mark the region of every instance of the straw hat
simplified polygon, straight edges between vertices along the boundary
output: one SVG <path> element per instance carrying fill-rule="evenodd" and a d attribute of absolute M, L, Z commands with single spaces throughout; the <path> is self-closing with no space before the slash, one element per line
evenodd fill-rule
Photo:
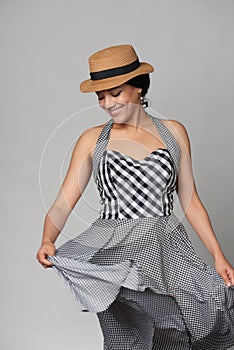
<path fill-rule="evenodd" d="M 106 48 L 95 53 L 89 57 L 90 79 L 84 81 L 80 84 L 80 88 L 81 92 L 92 92 L 104 90 L 112 88 L 120 85 L 126 82 L 134 77 L 139 75 L 153 72 L 154 70 L 153 66 L 148 63 L 144 62 L 140 62 L 136 53 L 132 45 L 126 44 L 124 45 L 119 45 Z"/>

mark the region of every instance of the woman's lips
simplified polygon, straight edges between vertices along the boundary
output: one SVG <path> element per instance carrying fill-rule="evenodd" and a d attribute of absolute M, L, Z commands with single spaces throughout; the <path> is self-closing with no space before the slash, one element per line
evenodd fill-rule
<path fill-rule="evenodd" d="M 124 106 L 120 106 L 118 107 L 112 108 L 108 110 L 109 114 L 112 116 L 116 116 L 120 114 L 121 110 L 123 107 Z"/>

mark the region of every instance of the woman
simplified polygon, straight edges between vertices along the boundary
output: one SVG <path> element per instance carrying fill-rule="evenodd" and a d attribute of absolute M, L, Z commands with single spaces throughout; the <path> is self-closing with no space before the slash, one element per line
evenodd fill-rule
<path fill-rule="evenodd" d="M 208 214 L 197 193 L 193 177 L 189 138 L 185 128 L 179 121 L 165 120 L 147 114 L 144 108 L 146 103 L 145 96 L 149 87 L 149 75 L 154 69 L 150 64 L 139 61 L 135 51 L 131 45 L 117 45 L 98 51 L 89 58 L 90 78 L 80 84 L 81 92 L 96 92 L 100 105 L 111 117 L 106 123 L 86 130 L 79 138 L 73 152 L 69 168 L 57 198 L 46 215 L 42 243 L 37 255 L 39 262 L 45 267 L 53 267 L 71 288 L 83 310 L 97 313 L 104 338 L 104 349 L 155 349 L 226 349 L 234 344 L 234 270 L 225 257 L 213 231 Z M 92 173 L 100 195 L 102 207 L 99 217 L 80 236 L 70 240 L 56 250 L 54 244 L 69 215 L 84 191 Z M 175 189 L 187 219 L 214 258 L 215 268 L 208 266 L 196 255 L 183 225 L 173 213 L 173 193 Z"/>

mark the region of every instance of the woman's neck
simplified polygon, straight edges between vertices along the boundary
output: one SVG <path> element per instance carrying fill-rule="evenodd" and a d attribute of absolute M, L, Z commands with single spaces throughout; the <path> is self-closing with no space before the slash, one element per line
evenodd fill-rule
<path fill-rule="evenodd" d="M 114 128 L 119 129 L 123 129 L 128 130 L 126 129 L 131 129 L 132 132 L 136 131 L 140 128 L 146 128 L 150 126 L 151 126 L 152 122 L 151 118 L 147 114 L 142 106 L 138 107 L 140 108 L 134 108 L 135 110 L 131 113 L 129 117 L 123 118 L 120 117 L 117 121 L 117 118 L 114 119 Z"/>

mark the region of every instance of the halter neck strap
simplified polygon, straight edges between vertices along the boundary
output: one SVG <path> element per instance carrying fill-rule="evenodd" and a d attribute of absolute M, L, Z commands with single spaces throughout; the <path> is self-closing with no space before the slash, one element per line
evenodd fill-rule
<path fill-rule="evenodd" d="M 174 136 L 159 118 L 152 116 L 149 114 L 148 114 L 154 122 L 158 130 L 160 135 L 164 141 L 170 153 L 173 160 L 176 171 L 178 173 L 179 168 L 180 156 L 180 148 Z"/>
<path fill-rule="evenodd" d="M 180 149 L 178 144 L 175 138 L 172 134 L 159 118 L 152 116 L 149 113 L 148 115 L 152 120 L 155 124 L 160 135 L 165 143 L 166 146 L 171 155 L 175 168 L 178 174 L 180 155 Z M 106 149 L 109 139 L 111 130 L 114 123 L 113 118 L 107 121 L 98 137 L 94 151 L 93 164 L 93 174 L 94 180 L 96 183 L 98 174 L 99 164 L 103 153 Z"/>

